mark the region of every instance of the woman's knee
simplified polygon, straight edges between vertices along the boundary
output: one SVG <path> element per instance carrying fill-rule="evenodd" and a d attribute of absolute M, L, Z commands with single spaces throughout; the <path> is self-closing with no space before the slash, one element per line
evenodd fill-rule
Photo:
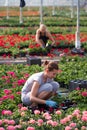
<path fill-rule="evenodd" d="M 53 88 L 53 86 L 49 83 L 45 83 L 47 84 L 42 85 L 39 90 L 39 93 L 43 91 L 50 92 L 52 92 Z"/>
<path fill-rule="evenodd" d="M 23 104 L 28 106 L 29 105 L 31 104 L 30 97 L 29 98 L 29 93 L 25 95 L 22 99 Z"/>
<path fill-rule="evenodd" d="M 56 92 L 60 86 L 58 82 L 54 81 L 52 82 L 51 83 L 52 87 L 53 85 L 53 91 Z"/>

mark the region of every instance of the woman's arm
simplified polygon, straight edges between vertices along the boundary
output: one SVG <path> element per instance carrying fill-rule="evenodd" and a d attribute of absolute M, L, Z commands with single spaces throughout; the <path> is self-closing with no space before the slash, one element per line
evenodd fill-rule
<path fill-rule="evenodd" d="M 38 43 L 40 40 L 39 41 L 40 33 L 38 29 L 36 32 L 36 42 Z"/>
<path fill-rule="evenodd" d="M 52 44 L 55 44 L 55 41 L 53 37 L 50 32 L 47 31 L 47 35 L 52 42 Z"/>
<path fill-rule="evenodd" d="M 57 103 L 55 101 L 49 100 L 43 100 L 37 97 L 39 95 L 37 95 L 39 87 L 39 83 L 36 81 L 35 81 L 32 87 L 30 98 L 31 102 L 35 103 L 38 104 L 36 103 L 41 104 L 45 104 L 49 106 L 49 107 L 53 107 L 56 108 L 57 107 Z"/>
<path fill-rule="evenodd" d="M 37 97 L 39 86 L 39 84 L 36 80 L 33 84 L 31 91 L 31 93 L 30 98 L 31 102 L 43 104 L 45 104 L 46 101 L 41 99 Z"/>
<path fill-rule="evenodd" d="M 38 29 L 36 32 L 36 42 L 42 46 L 44 44 L 42 40 L 38 38 L 40 37 L 40 31 Z"/>

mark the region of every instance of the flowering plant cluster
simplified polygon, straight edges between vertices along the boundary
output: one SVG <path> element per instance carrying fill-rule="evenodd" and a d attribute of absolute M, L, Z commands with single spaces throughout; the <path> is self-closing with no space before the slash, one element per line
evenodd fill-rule
<path fill-rule="evenodd" d="M 41 130 L 39 129 L 45 130 L 43 129 L 52 130 L 86 130 L 87 128 L 87 108 L 85 107 L 84 106 L 82 110 L 81 108 L 81 104 L 87 103 L 87 98 L 85 95 L 85 100 L 83 100 L 84 96 L 84 92 L 85 90 L 80 93 L 82 94 L 81 96 L 79 104 L 75 107 L 73 108 L 69 108 L 69 109 L 65 111 L 61 109 L 54 110 L 53 112 L 49 113 L 48 111 L 44 112 L 39 110 L 35 110 L 33 114 L 32 113 L 31 109 L 27 108 L 29 107 L 24 107 L 21 101 L 21 90 L 27 78 L 33 73 L 41 71 L 42 69 L 40 66 L 36 65 L 29 66 L 27 65 L 14 65 L 10 64 L 8 65 L 0 65 L 0 72 L 1 70 L 0 77 L 0 91 L 1 89 L 0 96 L 0 130 L 19 130 L 17 129 L 24 130 Z M 55 101 L 59 102 L 61 98 L 56 97 Z M 73 95 L 72 99 L 74 97 Z M 81 99 L 82 97 L 82 101 Z M 77 99 L 76 101 L 78 101 Z"/>
<path fill-rule="evenodd" d="M 70 93 L 69 97 L 73 100 L 74 100 L 79 103 L 82 102 L 83 103 L 84 101 L 84 104 L 87 104 L 87 89 L 85 88 L 84 90 L 82 87 L 82 89 L 78 87 L 77 86 L 76 90 L 74 90 Z"/>
<path fill-rule="evenodd" d="M 16 55 L 18 55 L 22 52 L 26 54 L 33 51 L 33 52 L 37 52 L 37 55 L 41 55 L 43 53 L 41 52 L 46 52 L 46 50 L 41 50 L 41 48 L 39 44 L 37 43 L 35 43 L 35 35 L 31 35 L 27 34 L 23 36 L 16 34 L 12 34 L 14 35 L 1 35 L 0 38 L 0 55 L 2 55 L 4 57 L 8 56 L 8 57 Z M 75 35 L 73 34 L 65 34 L 67 35 L 59 34 L 52 34 L 56 42 L 55 45 L 57 49 L 58 47 L 58 51 L 62 51 L 65 53 L 68 53 L 69 51 L 70 48 L 74 47 L 75 37 Z M 81 34 L 81 42 L 83 47 L 85 47 L 86 44 L 85 43 L 87 42 L 87 38 L 86 34 Z M 69 49 L 65 49 L 68 48 L 69 48 Z M 63 47 L 63 50 L 62 49 Z M 50 54 L 49 55 L 50 57 Z"/>
<path fill-rule="evenodd" d="M 43 113 L 38 110 L 35 110 L 33 115 L 31 112 L 32 111 L 29 111 L 27 107 L 20 106 L 15 112 L 13 112 L 9 110 L 3 110 L 1 114 L 0 125 L 0 129 L 3 130 L 7 129 L 8 130 L 18 130 L 18 129 L 22 130 L 26 129 L 24 130 L 41 130 L 39 129 L 44 130 L 44 129 L 51 130 L 59 130 L 57 129 L 62 130 L 86 130 L 87 128 L 87 111 L 83 110 L 85 111 L 80 111 L 79 109 L 75 109 L 72 113 L 69 113 L 65 114 L 65 112 L 61 110 L 58 110 L 53 113 L 54 114 L 48 114 L 50 113 L 46 112 Z"/>
<path fill-rule="evenodd" d="M 75 80 L 79 80 L 77 79 L 83 80 L 87 80 L 87 73 L 86 68 L 87 70 L 87 63 L 86 65 L 87 61 L 87 58 L 84 56 L 72 56 L 74 57 L 70 56 L 69 57 L 67 56 L 63 56 L 60 61 L 59 64 L 60 70 L 61 70 L 59 74 L 57 75 L 56 79 L 62 83 L 64 84 L 61 86 L 69 88 L 70 82 L 70 81 Z"/>

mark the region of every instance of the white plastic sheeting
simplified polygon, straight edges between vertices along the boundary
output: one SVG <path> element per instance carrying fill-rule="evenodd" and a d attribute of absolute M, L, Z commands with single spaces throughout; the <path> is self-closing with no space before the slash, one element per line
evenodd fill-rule
<path fill-rule="evenodd" d="M 72 1 L 73 0 L 60 0 L 62 1 L 58 0 L 43 0 L 43 6 L 53 6 L 53 3 L 55 3 L 55 6 L 70 6 Z M 20 4 L 20 0 L 0 0 L 0 6 L 6 6 L 8 4 L 10 6 L 19 6 Z M 25 0 L 26 4 L 26 6 L 40 6 L 40 0 Z M 74 5 L 78 4 L 77 3 L 77 0 L 74 0 Z M 84 3 L 86 1 L 87 1 L 87 0 L 81 0 L 79 1 L 83 1 L 80 3 Z"/>

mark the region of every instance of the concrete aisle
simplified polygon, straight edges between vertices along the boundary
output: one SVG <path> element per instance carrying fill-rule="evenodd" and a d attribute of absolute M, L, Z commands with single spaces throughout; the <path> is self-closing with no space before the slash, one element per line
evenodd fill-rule
<path fill-rule="evenodd" d="M 28 57 L 27 59 L 27 57 L 23 57 L 13 58 L 14 57 L 8 58 L 4 58 L 0 57 L 0 64 L 12 64 L 10 63 L 15 64 L 27 64 L 29 56 Z M 32 57 L 34 61 L 34 59 L 37 60 L 35 59 L 40 59 L 42 64 L 45 60 L 50 61 L 54 61 L 58 62 L 60 59 L 61 58 L 57 56 L 52 58 L 51 57 L 41 56 L 43 57 L 39 56 L 33 56 L 31 57 L 30 55 L 31 59 Z"/>

